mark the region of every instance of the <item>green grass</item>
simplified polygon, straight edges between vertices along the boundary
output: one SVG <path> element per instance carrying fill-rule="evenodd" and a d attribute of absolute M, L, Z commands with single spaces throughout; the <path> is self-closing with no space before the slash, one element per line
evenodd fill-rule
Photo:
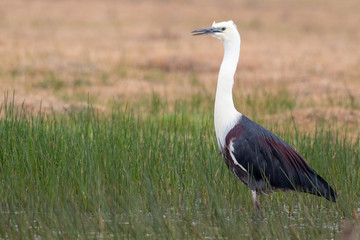
<path fill-rule="evenodd" d="M 66 114 L 34 115 L 26 113 L 24 109 L 15 107 L 6 101 L 1 105 L 0 134 L 0 239 L 89 239 L 93 238 L 118 239 L 210 239 L 331 239 L 336 237 L 345 221 L 355 225 L 359 203 L 360 181 L 360 142 L 350 143 L 344 135 L 340 136 L 324 129 L 317 129 L 315 135 L 274 131 L 297 149 L 319 173 L 335 187 L 339 195 L 338 203 L 334 204 L 318 197 L 306 194 L 280 192 L 261 198 L 262 211 L 253 210 L 250 191 L 231 175 L 219 155 L 214 135 L 211 111 L 188 114 L 186 104 L 178 104 L 174 114 L 160 107 L 157 114 L 142 115 L 138 112 L 129 109 L 124 111 L 114 108 L 110 114 L 99 113 L 90 107 L 80 112 Z M 153 99 L 155 106 L 161 106 L 157 99 Z"/>

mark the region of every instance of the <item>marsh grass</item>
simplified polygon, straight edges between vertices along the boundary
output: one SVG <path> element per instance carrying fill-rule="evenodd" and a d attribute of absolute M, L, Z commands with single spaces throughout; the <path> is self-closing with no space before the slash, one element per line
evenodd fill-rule
<path fill-rule="evenodd" d="M 20 107 L 16 107 L 5 99 L 1 107 L 0 134 L 0 195 L 0 238 L 9 239 L 31 238 L 52 239 L 126 238 L 151 239 L 217 238 L 222 239 L 295 239 L 334 238 L 341 230 L 344 220 L 356 225 L 359 202 L 359 141 L 351 143 L 343 136 L 339 136 L 320 127 L 311 136 L 296 132 L 276 132 L 297 149 L 319 173 L 335 187 L 339 195 L 338 204 L 333 204 L 316 196 L 281 192 L 261 198 L 262 211 L 258 212 L 253 209 L 250 191 L 240 183 L 230 174 L 218 153 L 213 131 L 212 115 L 208 111 L 187 113 L 188 103 L 179 103 L 173 113 L 163 108 L 158 108 L 158 113 L 142 114 L 132 109 L 120 110 L 114 107 L 110 114 L 99 113 L 90 106 L 80 111 L 64 114 L 36 115 L 30 114 Z"/>

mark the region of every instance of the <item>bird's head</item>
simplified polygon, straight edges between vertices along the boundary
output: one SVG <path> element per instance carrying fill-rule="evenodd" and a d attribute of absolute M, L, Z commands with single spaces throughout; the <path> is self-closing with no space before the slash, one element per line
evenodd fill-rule
<path fill-rule="evenodd" d="M 216 24 L 214 20 L 212 27 L 196 30 L 192 31 L 193 35 L 193 36 L 202 35 L 208 34 L 219 39 L 223 42 L 230 41 L 233 39 L 239 39 L 239 34 L 236 26 L 232 20 L 228 20 L 230 21 L 226 21 L 217 23 Z"/>

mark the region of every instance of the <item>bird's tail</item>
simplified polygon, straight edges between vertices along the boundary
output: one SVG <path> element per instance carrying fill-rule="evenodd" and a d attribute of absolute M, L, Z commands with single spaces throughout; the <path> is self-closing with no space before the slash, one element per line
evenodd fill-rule
<path fill-rule="evenodd" d="M 304 191 L 314 195 L 321 196 L 332 202 L 336 202 L 337 196 L 337 194 L 333 188 L 320 176 L 315 173 L 310 175 L 308 179 L 309 183 L 305 185 L 307 185 L 307 187 Z"/>

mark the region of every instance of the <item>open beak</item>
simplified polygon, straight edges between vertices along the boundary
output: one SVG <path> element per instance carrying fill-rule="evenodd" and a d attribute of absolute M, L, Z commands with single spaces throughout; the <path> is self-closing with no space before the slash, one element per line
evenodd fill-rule
<path fill-rule="evenodd" d="M 191 32 L 194 35 L 192 36 L 203 35 L 210 34 L 220 32 L 218 28 L 210 27 L 211 28 L 207 28 L 195 30 Z"/>

